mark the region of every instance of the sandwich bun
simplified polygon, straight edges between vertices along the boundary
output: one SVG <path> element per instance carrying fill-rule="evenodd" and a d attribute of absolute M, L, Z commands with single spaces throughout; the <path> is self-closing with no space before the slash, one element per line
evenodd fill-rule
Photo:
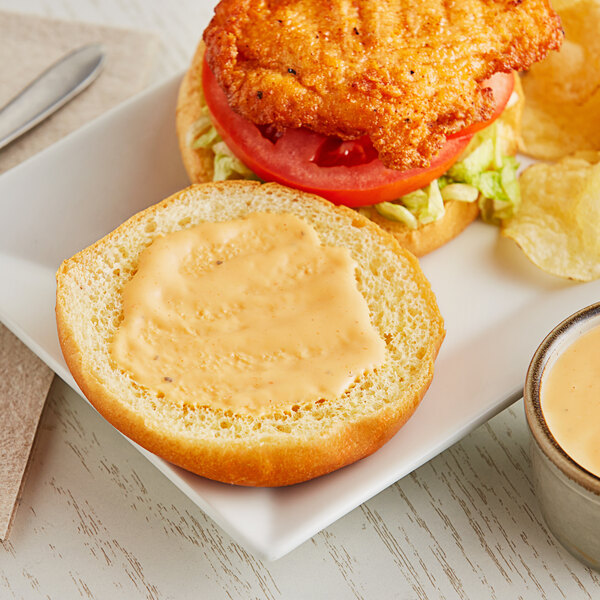
<path fill-rule="evenodd" d="M 202 71 L 204 63 L 205 44 L 201 41 L 194 55 L 190 67 L 185 74 L 179 90 L 176 114 L 176 128 L 182 161 L 191 183 L 202 183 L 212 181 L 214 172 L 213 163 L 214 154 L 210 148 L 193 148 L 189 142 L 189 131 L 207 108 L 202 87 Z M 471 203 L 452 200 L 445 203 L 445 214 L 435 222 L 412 229 L 400 222 L 388 219 L 379 214 L 373 206 L 362 207 L 361 212 L 371 220 L 394 236 L 401 245 L 417 256 L 422 256 L 438 248 L 453 239 L 478 217 L 479 213 L 477 202 Z M 520 144 L 519 128 L 523 104 L 523 94 L 519 76 L 514 72 L 516 101 L 511 103 L 498 120 L 504 124 L 508 145 L 507 154 L 516 154 Z"/>
<path fill-rule="evenodd" d="M 151 452 L 194 473 L 218 481 L 249 486 L 281 486 L 309 480 L 359 460 L 377 450 L 398 431 L 416 409 L 432 380 L 434 360 L 444 336 L 443 322 L 432 291 L 414 256 L 400 247 L 392 237 L 354 210 L 335 206 L 321 198 L 271 183 L 266 184 L 250 181 L 230 181 L 191 186 L 136 215 L 98 242 L 64 262 L 57 273 L 56 319 L 60 344 L 67 364 L 81 390 L 95 408 L 121 432 Z M 371 325 L 384 345 L 383 362 L 360 372 L 338 397 L 324 400 L 316 397 L 297 406 L 285 401 L 254 413 L 196 402 L 192 394 L 184 403 L 170 401 L 169 396 L 146 387 L 113 361 L 110 348 L 123 317 L 122 291 L 137 270 L 141 254 L 156 238 L 206 222 L 224 222 L 244 218 L 254 213 L 294 214 L 315 229 L 321 245 L 347 248 L 355 264 L 356 288 L 365 301 Z"/>

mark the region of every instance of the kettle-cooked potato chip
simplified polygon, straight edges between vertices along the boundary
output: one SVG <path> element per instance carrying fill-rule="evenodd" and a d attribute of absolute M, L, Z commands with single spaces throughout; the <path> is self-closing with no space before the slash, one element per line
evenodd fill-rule
<path fill-rule="evenodd" d="M 522 78 L 526 101 L 523 117 L 523 129 L 524 151 L 535 158 L 555 160 L 578 150 L 600 150 L 600 2 L 596 0 L 555 0 L 552 5 L 560 15 L 566 37 L 560 51 L 551 53 L 545 60 L 536 64 Z"/>
<path fill-rule="evenodd" d="M 548 273 L 580 281 L 589 281 L 600 277 L 600 152 L 585 151 L 569 156 L 554 164 L 535 164 L 524 171 L 520 178 L 522 203 L 518 213 L 503 226 L 502 234 L 515 240 L 532 262 Z"/>

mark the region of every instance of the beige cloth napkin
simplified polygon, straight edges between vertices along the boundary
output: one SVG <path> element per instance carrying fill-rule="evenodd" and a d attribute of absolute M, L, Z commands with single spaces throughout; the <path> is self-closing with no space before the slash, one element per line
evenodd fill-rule
<path fill-rule="evenodd" d="M 0 107 L 7 102 L 48 66 L 70 51 L 86 44 L 99 42 L 104 45 L 107 55 L 103 72 L 92 85 L 54 115 L 4 149 L 0 151 L 0 173 L 13 167 L 142 89 L 150 82 L 159 46 L 159 39 L 153 34 L 10 13 L 0 12 Z M 24 479 L 29 456 L 40 416 L 53 376 L 51 371 L 0 323 L 0 541 L 7 538 Z"/>

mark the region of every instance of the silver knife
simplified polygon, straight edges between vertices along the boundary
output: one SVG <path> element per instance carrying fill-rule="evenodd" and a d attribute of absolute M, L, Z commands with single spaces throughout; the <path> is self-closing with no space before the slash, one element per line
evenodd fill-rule
<path fill-rule="evenodd" d="M 0 110 L 0 149 L 8 144 L 52 114 L 90 85 L 101 72 L 105 57 L 104 47 L 98 43 L 84 46 L 68 54 L 48 68 Z"/>

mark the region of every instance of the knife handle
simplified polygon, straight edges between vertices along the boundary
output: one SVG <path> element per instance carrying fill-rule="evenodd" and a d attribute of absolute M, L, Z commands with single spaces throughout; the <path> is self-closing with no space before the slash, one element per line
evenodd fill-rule
<path fill-rule="evenodd" d="M 0 110 L 0 149 L 5 146 L 52 114 L 91 84 L 99 74 L 104 63 L 105 53 L 101 44 L 91 44 L 73 51 L 49 67 Z"/>

